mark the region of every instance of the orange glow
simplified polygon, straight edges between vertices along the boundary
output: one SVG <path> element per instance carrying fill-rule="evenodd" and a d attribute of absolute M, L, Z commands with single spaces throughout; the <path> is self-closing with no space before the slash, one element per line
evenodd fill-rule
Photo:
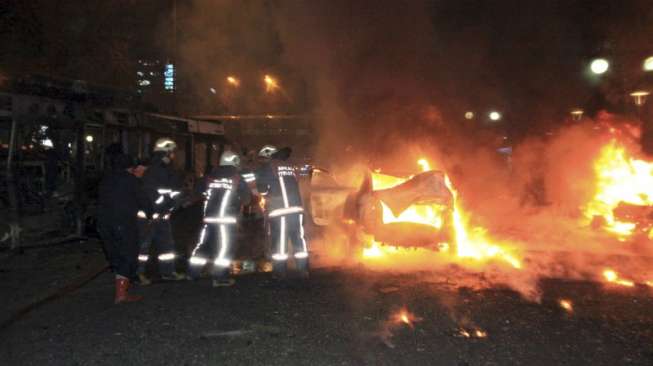
<path fill-rule="evenodd" d="M 422 172 L 426 172 L 432 170 L 429 163 L 425 158 L 420 158 L 417 163 L 421 166 L 422 170 Z"/>
<path fill-rule="evenodd" d="M 562 308 L 568 312 L 573 312 L 573 303 L 569 300 L 565 299 L 561 299 L 560 301 L 559 299 L 559 304 L 561 307 Z"/>
<path fill-rule="evenodd" d="M 473 330 L 469 331 L 463 328 L 461 328 L 458 333 L 460 337 L 461 336 L 465 338 L 486 338 L 488 333 L 481 329 L 477 328 Z"/>
<path fill-rule="evenodd" d="M 239 87 L 240 85 L 240 80 L 233 76 L 228 76 L 226 79 L 228 84 L 229 84 L 234 87 Z"/>
<path fill-rule="evenodd" d="M 414 323 L 422 320 L 421 318 L 416 316 L 405 308 L 402 308 L 396 313 L 391 317 L 392 322 L 399 324 L 404 324 L 412 328 L 414 327 Z"/>
<path fill-rule="evenodd" d="M 264 77 L 264 81 L 266 88 L 266 92 L 271 93 L 269 92 L 273 92 L 280 87 L 276 79 L 269 75 L 265 75 Z"/>
<path fill-rule="evenodd" d="M 488 238 L 485 229 L 480 227 L 476 227 L 471 230 L 467 227 L 469 219 L 461 209 L 457 191 L 454 188 L 448 176 L 445 176 L 445 182 L 452 193 L 454 198 L 453 223 L 456 235 L 457 255 L 462 258 L 472 258 L 477 260 L 500 259 L 508 263 L 513 267 L 519 269 L 522 267 L 520 260 L 500 246 L 492 243 Z"/>
<path fill-rule="evenodd" d="M 402 212 L 399 216 L 395 216 L 387 205 L 381 201 L 381 204 L 383 212 L 383 223 L 385 224 L 405 222 L 406 223 L 414 223 L 431 226 L 438 229 L 442 228 L 443 220 L 443 215 L 446 211 L 446 206 L 433 204 L 429 205 L 420 205 L 418 204 L 412 205 Z"/>
<path fill-rule="evenodd" d="M 452 220 L 455 233 L 456 249 L 453 260 L 462 261 L 466 259 L 473 259 L 478 262 L 498 259 L 507 263 L 514 268 L 520 269 L 522 265 L 521 261 L 502 246 L 491 242 L 483 227 L 468 227 L 469 218 L 462 210 L 458 195 L 447 175 L 445 175 L 445 183 L 453 195 L 453 213 L 445 206 L 438 204 L 413 204 L 396 217 L 385 203 L 381 201 L 383 224 L 402 222 L 408 222 L 426 225 L 441 229 L 446 219 Z M 384 257 L 391 253 L 396 253 L 410 257 L 416 262 L 424 258 L 424 249 L 416 249 L 400 248 L 382 245 L 370 238 L 363 250 L 363 257 L 368 259 Z M 378 173 L 372 173 L 372 186 L 374 191 L 394 187 L 404 182 L 410 178 L 397 177 Z M 424 172 L 431 168 L 428 161 L 422 158 L 418 162 Z M 441 243 L 442 247 L 448 251 L 449 243 Z M 446 214 L 452 215 L 447 219 Z"/>
<path fill-rule="evenodd" d="M 625 147 L 618 144 L 616 140 L 612 141 L 601 149 L 600 154 L 594 165 L 594 169 L 597 182 L 593 199 L 583 208 L 584 216 L 591 222 L 596 216 L 604 219 L 606 230 L 616 234 L 619 238 L 623 239 L 633 234 L 637 224 L 633 222 L 619 221 L 614 214 L 614 210 L 621 203 L 643 206 L 653 205 L 653 164 L 642 160 L 633 159 L 627 152 Z"/>
<path fill-rule="evenodd" d="M 265 197 L 261 196 L 260 195 L 259 205 L 261 209 L 261 210 L 265 211 L 266 200 Z"/>
<path fill-rule="evenodd" d="M 392 246 L 383 245 L 375 240 L 370 236 L 366 240 L 368 243 L 363 250 L 362 254 L 364 258 L 382 258 L 389 254 L 395 253 L 399 251 L 399 248 Z"/>
<path fill-rule="evenodd" d="M 627 287 L 634 287 L 634 282 L 629 280 L 621 279 L 618 274 L 614 270 L 610 269 L 607 269 L 603 271 L 603 276 L 607 282 Z"/>
<path fill-rule="evenodd" d="M 379 172 L 372 173 L 372 188 L 374 191 L 392 188 L 405 182 L 410 178 L 397 177 L 389 175 L 379 173 L 380 169 Z"/>

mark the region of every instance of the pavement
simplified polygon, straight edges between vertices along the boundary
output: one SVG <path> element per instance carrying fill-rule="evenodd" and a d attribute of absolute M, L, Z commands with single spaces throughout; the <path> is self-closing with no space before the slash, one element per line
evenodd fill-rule
<path fill-rule="evenodd" d="M 210 280 L 156 283 L 133 290 L 146 298 L 140 303 L 113 305 L 113 274 L 103 270 L 105 264 L 98 240 L 91 240 L 33 249 L 0 261 L 0 325 L 0 365 L 390 365 L 653 365 L 653 296 L 650 290 L 640 288 L 608 290 L 595 283 L 549 279 L 541 281 L 542 299 L 540 303 L 528 301 L 515 292 L 504 288 L 477 290 L 453 286 L 442 272 L 393 273 L 372 271 L 360 266 L 318 268 L 313 271 L 309 280 L 290 279 L 282 282 L 273 281 L 269 273 L 257 273 L 238 276 L 236 285 L 228 288 L 212 288 Z M 194 232 L 180 230 L 182 246 L 192 242 Z M 573 302 L 573 312 L 562 309 L 558 302 L 561 297 Z M 185 227 L 182 219 L 176 226 Z"/>

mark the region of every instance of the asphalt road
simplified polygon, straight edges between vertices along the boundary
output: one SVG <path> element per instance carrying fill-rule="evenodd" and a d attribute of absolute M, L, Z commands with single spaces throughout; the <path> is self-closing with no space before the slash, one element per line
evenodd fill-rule
<path fill-rule="evenodd" d="M 309 281 L 291 280 L 280 283 L 273 281 L 267 272 L 239 276 L 236 285 L 230 288 L 212 288 L 208 278 L 197 282 L 157 283 L 134 291 L 146 296 L 142 303 L 114 305 L 112 275 L 106 271 L 78 289 L 55 297 L 21 316 L 14 316 L 20 309 L 65 285 L 84 278 L 102 263 L 97 241 L 84 243 L 71 243 L 64 247 L 34 250 L 0 263 L 0 274 L 3 317 L 14 320 L 0 331 L 0 365 L 421 365 L 653 365 L 653 293 L 644 288 L 608 290 L 595 283 L 545 280 L 540 285 L 544 295 L 540 303 L 529 302 L 513 291 L 498 288 L 479 290 L 455 287 L 446 281 L 447 273 L 424 272 L 405 274 L 373 272 L 361 267 L 315 269 Z M 561 297 L 573 301 L 573 312 L 566 311 L 557 303 Z M 188 228 L 187 239 L 194 237 Z"/>

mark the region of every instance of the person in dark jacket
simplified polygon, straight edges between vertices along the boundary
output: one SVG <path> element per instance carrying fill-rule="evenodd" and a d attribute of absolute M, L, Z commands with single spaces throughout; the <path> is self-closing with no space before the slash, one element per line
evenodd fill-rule
<path fill-rule="evenodd" d="M 138 212 L 140 234 L 140 245 L 138 277 L 140 285 L 147 285 L 151 283 L 145 274 L 147 264 L 150 258 L 149 254 L 152 243 L 158 252 L 159 273 L 164 280 L 183 280 L 187 277 L 175 271 L 175 259 L 177 258 L 170 220 L 171 213 L 179 206 L 181 197 L 181 183 L 171 165 L 175 155 L 176 144 L 172 139 L 162 138 L 156 141 L 152 158 L 149 166 L 143 176 L 144 189 L 154 208 L 151 219 L 147 218 L 144 212 Z"/>
<path fill-rule="evenodd" d="M 263 165 L 255 172 L 257 191 L 265 198 L 265 209 L 270 227 L 269 232 L 272 249 L 273 270 L 276 276 L 281 277 L 285 276 L 288 256 L 288 241 L 292 244 L 296 266 L 303 277 L 307 278 L 309 269 L 308 260 L 308 246 L 304 236 L 303 217 L 304 211 L 295 167 L 285 162 L 290 153 L 289 149 L 278 150 L 275 146 L 267 145 L 259 151 L 259 156 L 263 161 Z"/>
<path fill-rule="evenodd" d="M 128 291 L 130 280 L 136 277 L 138 265 L 137 259 L 139 250 L 137 221 L 136 216 L 138 211 L 143 211 L 151 216 L 152 206 L 144 191 L 140 181 L 130 172 L 135 168 L 134 163 L 128 155 L 120 154 L 113 157 L 111 170 L 102 180 L 99 187 L 98 228 L 110 266 L 115 274 L 115 303 L 138 301 L 142 297 L 129 295 Z"/>
<path fill-rule="evenodd" d="M 212 260 L 213 268 L 213 287 L 234 285 L 235 280 L 229 277 L 230 266 L 236 251 L 236 234 L 238 218 L 241 213 L 242 206 L 251 203 L 251 194 L 249 188 L 239 173 L 240 159 L 238 155 L 230 151 L 226 151 L 221 155 L 219 166 L 212 171 L 206 182 L 205 199 L 203 211 L 203 225 L 198 242 L 192 253 L 189 263 L 189 272 L 192 278 L 198 278 L 202 269 L 209 261 L 210 254 L 214 253 Z"/>

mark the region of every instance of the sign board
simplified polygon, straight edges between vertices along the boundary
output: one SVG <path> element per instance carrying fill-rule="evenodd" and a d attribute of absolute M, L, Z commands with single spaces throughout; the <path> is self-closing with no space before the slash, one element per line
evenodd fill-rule
<path fill-rule="evenodd" d="M 224 126 L 221 124 L 214 123 L 208 122 L 198 122 L 199 131 L 198 132 L 200 133 L 218 135 L 224 135 L 225 129 L 224 131 Z"/>

